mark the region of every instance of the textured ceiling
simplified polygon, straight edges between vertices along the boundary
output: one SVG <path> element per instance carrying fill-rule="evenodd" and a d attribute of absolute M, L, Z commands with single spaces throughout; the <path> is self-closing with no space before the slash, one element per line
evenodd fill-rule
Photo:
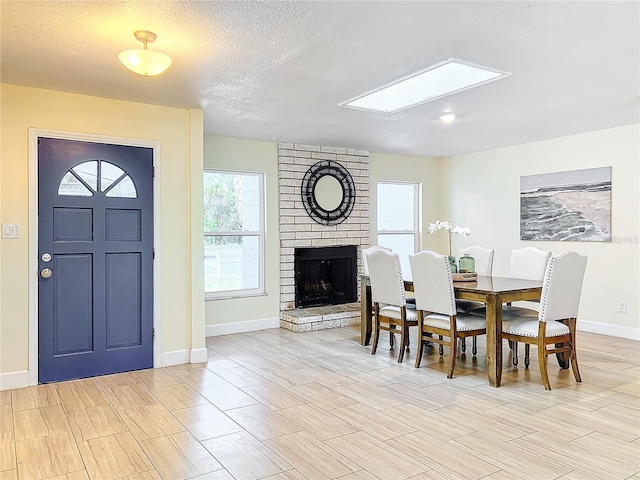
<path fill-rule="evenodd" d="M 640 122 L 640 2 L 434 1 L 325 2 L 91 1 L 2 1 L 1 6 L 1 82 L 181 108 L 203 108 L 206 133 L 245 138 L 360 148 L 372 151 L 427 156 L 450 156 Z M 343 102 L 451 57 L 511 72 L 514 76 L 393 114 L 379 114 L 337 107 Z M 149 47 L 173 56 L 173 67 L 160 77 L 144 78 L 127 71 L 116 58 L 120 51 L 140 45 L 132 35 L 138 28 L 156 31 L 159 39 Z M 441 125 L 437 115 L 450 108 L 459 118 L 452 126 Z"/>

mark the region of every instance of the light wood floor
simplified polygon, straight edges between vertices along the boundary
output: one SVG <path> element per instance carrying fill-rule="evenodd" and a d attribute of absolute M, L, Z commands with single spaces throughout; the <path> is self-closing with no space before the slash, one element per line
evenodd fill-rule
<path fill-rule="evenodd" d="M 428 349 L 420 369 L 413 369 L 415 346 L 400 366 L 388 346 L 388 335 L 383 335 L 376 355 L 358 344 L 359 327 L 296 334 L 278 329 L 208 339 L 209 363 L 149 370 L 0 392 L 0 479 L 115 479 L 310 479 L 373 480 L 416 479 L 640 479 L 640 342 L 578 332 L 582 385 L 575 384 L 570 371 L 561 371 L 550 357 L 551 392 L 544 391 L 534 356 L 530 370 L 511 368 L 509 352 L 505 345 L 503 386 L 497 389 L 488 387 L 482 348 L 476 360 L 469 354 L 459 358 L 455 379 L 446 380 L 446 361 Z"/>

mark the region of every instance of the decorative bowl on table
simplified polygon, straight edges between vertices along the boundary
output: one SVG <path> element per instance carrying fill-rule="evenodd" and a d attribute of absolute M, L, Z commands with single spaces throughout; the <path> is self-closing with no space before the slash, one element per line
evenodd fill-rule
<path fill-rule="evenodd" d="M 478 274 L 475 272 L 467 272 L 463 273 L 452 273 L 452 280 L 455 282 L 466 282 L 477 281 Z"/>

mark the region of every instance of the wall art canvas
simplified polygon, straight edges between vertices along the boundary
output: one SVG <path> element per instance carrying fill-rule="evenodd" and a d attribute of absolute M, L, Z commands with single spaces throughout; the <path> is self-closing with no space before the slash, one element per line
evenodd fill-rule
<path fill-rule="evenodd" d="M 595 168 L 526 176 L 521 176 L 520 205 L 521 215 L 520 224 L 521 240 L 582 241 L 590 241 L 607 242 L 611 240 L 611 167 Z"/>

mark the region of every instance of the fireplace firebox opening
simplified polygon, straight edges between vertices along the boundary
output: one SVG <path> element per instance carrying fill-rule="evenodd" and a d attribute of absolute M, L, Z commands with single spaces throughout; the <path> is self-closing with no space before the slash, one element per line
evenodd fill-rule
<path fill-rule="evenodd" d="M 295 308 L 343 304 L 357 301 L 357 249 L 355 245 L 346 246 L 307 248 L 296 248 L 294 261 L 295 275 Z"/>

